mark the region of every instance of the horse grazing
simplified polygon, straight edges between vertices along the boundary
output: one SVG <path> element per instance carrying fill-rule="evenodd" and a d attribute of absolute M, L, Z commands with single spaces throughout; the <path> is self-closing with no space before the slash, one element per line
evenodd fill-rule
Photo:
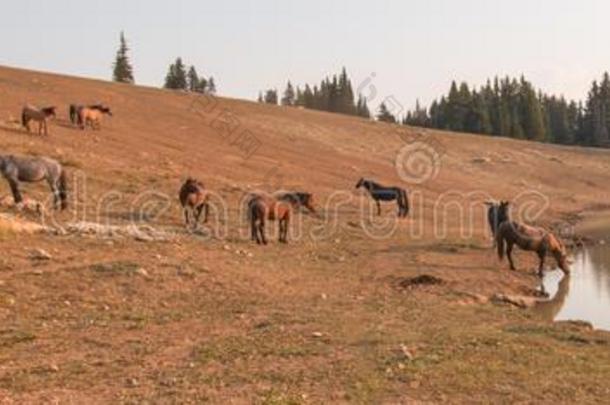
<path fill-rule="evenodd" d="M 515 244 L 525 251 L 532 251 L 537 253 L 539 260 L 538 274 L 541 278 L 543 274 L 544 263 L 547 253 L 551 253 L 555 259 L 560 269 L 566 274 L 570 273 L 567 257 L 566 249 L 562 242 L 553 234 L 544 229 L 530 226 L 511 221 L 506 221 L 499 226 L 497 231 L 496 238 L 498 257 L 502 260 L 506 251 L 511 270 L 516 270 L 514 264 L 512 257 L 512 251 Z"/>
<path fill-rule="evenodd" d="M 409 203 L 407 194 L 404 189 L 397 187 L 386 187 L 372 181 L 361 178 L 356 185 L 356 189 L 364 187 L 375 201 L 378 209 L 378 215 L 381 215 L 381 210 L 380 201 L 392 201 L 396 200 L 399 208 L 398 215 L 400 217 L 406 217 L 409 212 Z"/>
<path fill-rule="evenodd" d="M 257 243 L 266 245 L 267 241 L 264 229 L 266 220 L 277 220 L 279 224 L 279 243 L 288 243 L 287 238 L 289 222 L 292 214 L 292 210 L 296 205 L 295 200 L 281 200 L 275 197 L 259 195 L 252 195 L 247 204 L 247 213 L 251 228 L 251 239 L 256 241 Z"/>
<path fill-rule="evenodd" d="M 66 173 L 60 163 L 52 159 L 45 157 L 21 157 L 9 155 L 4 156 L 0 155 L 0 173 L 8 182 L 12 192 L 15 204 L 21 204 L 23 199 L 19 189 L 19 182 L 37 182 L 46 180 L 52 190 L 54 197 L 54 207 L 57 209 L 60 205 L 62 210 L 67 209 L 67 186 Z"/>
<path fill-rule="evenodd" d="M 498 203 L 493 201 L 489 201 L 484 203 L 488 208 L 487 217 L 494 243 L 494 247 L 495 247 L 497 231 L 500 225 L 510 219 L 509 211 L 509 207 L 510 203 L 507 201 L 502 201 Z"/>
<path fill-rule="evenodd" d="M 179 199 L 183 209 L 185 225 L 188 228 L 190 224 L 190 214 L 193 214 L 193 229 L 197 229 L 201 214 L 204 212 L 204 223 L 208 223 L 209 205 L 209 193 L 206 191 L 203 183 L 195 179 L 189 177 L 182 186 L 179 192 Z"/>
<path fill-rule="evenodd" d="M 53 106 L 40 109 L 34 106 L 30 105 L 25 105 L 22 110 L 21 120 L 22 126 L 26 128 L 28 132 L 31 132 L 30 125 L 30 121 L 34 120 L 39 123 L 38 134 L 41 135 L 44 127 L 44 134 L 48 136 L 48 129 L 47 120 L 51 117 L 56 117 L 56 107 Z"/>
<path fill-rule="evenodd" d="M 77 107 L 78 115 L 78 123 L 83 131 L 88 124 L 92 129 L 101 129 L 101 124 L 102 118 L 104 114 L 112 116 L 111 108 L 98 104 L 94 105 L 88 106 L 83 106 Z"/>
<path fill-rule="evenodd" d="M 291 203 L 294 207 L 305 207 L 311 214 L 316 214 L 316 210 L 314 206 L 313 199 L 314 201 L 312 193 L 302 192 L 290 192 L 282 194 L 278 197 L 279 200 L 284 201 Z"/>

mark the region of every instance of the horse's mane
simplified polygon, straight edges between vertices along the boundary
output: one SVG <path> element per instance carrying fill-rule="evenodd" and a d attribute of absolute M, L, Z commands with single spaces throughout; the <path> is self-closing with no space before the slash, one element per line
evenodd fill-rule
<path fill-rule="evenodd" d="M 51 107 L 45 107 L 40 110 L 46 114 L 55 114 L 56 107 L 54 106 L 49 106 Z"/>

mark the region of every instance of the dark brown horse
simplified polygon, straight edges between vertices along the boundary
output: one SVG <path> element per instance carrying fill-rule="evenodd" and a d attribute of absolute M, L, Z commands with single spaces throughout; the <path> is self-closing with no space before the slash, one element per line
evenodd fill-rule
<path fill-rule="evenodd" d="M 496 237 L 498 257 L 502 260 L 506 251 L 511 270 L 516 270 L 514 264 L 512 257 L 512 252 L 515 244 L 525 251 L 532 251 L 537 253 L 539 260 L 538 274 L 542 278 L 545 259 L 547 253 L 551 253 L 555 259 L 559 268 L 565 273 L 569 275 L 570 270 L 567 257 L 567 252 L 565 247 L 558 237 L 544 229 L 530 226 L 511 221 L 506 221 L 499 226 Z"/>
<path fill-rule="evenodd" d="M 193 178 L 188 178 L 182 186 L 179 192 L 179 199 L 183 209 L 185 225 L 188 228 L 190 224 L 190 214 L 193 214 L 193 229 L 197 229 L 202 212 L 204 212 L 204 223 L 208 223 L 209 205 L 209 193 L 206 191 L 203 183 Z"/>
<path fill-rule="evenodd" d="M 307 209 L 311 214 L 316 214 L 316 210 L 314 204 L 314 199 L 312 193 L 302 192 L 289 192 L 287 193 L 281 194 L 278 198 L 283 201 L 286 201 L 297 207 L 303 207 Z"/>
<path fill-rule="evenodd" d="M 279 227 L 279 243 L 288 243 L 287 238 L 289 224 L 293 209 L 296 205 L 295 200 L 281 200 L 274 197 L 263 195 L 252 195 L 247 204 L 247 213 L 251 228 L 251 238 L 259 244 L 267 245 L 267 240 L 265 236 L 265 224 L 266 220 L 274 221 L 278 221 Z"/>
<path fill-rule="evenodd" d="M 51 117 L 56 117 L 56 107 L 53 106 L 40 109 L 34 106 L 30 105 L 23 106 L 21 118 L 22 126 L 26 128 L 28 132 L 31 132 L 30 125 L 30 121 L 35 120 L 39 125 L 38 130 L 38 134 L 41 136 L 44 128 L 44 135 L 48 135 L 48 127 L 47 120 Z"/>

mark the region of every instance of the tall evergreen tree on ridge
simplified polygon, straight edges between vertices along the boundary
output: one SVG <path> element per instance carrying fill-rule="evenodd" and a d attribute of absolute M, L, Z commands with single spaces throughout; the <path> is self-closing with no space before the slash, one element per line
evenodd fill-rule
<path fill-rule="evenodd" d="M 386 102 L 382 102 L 379 107 L 379 109 L 378 113 L 376 117 L 378 121 L 382 122 L 391 123 L 396 123 L 396 117 L 390 112 L 385 103 Z"/>
<path fill-rule="evenodd" d="M 296 97 L 295 91 L 290 81 L 288 81 L 288 82 L 281 101 L 281 104 L 285 106 L 293 106 L 295 105 Z"/>
<path fill-rule="evenodd" d="M 131 84 L 135 83 L 133 72 L 133 68 L 131 64 L 129 59 L 128 54 L 129 49 L 123 31 L 121 31 L 120 36 L 120 45 L 116 55 L 115 61 L 113 65 L 113 81 L 118 82 Z"/>
<path fill-rule="evenodd" d="M 174 63 L 169 66 L 168 72 L 166 76 L 164 88 L 168 89 L 187 90 L 187 74 L 185 66 L 180 57 L 178 57 Z"/>

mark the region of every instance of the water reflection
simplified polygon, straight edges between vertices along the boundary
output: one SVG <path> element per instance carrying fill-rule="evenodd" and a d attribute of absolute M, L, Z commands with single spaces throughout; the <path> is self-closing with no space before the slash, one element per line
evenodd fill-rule
<path fill-rule="evenodd" d="M 537 311 L 547 319 L 560 320 L 582 320 L 590 322 L 595 328 L 610 330 L 610 246 L 598 246 L 583 250 L 576 255 L 572 268 L 571 276 L 564 277 L 560 270 L 544 273 L 543 286 L 552 299 L 537 306 Z"/>

